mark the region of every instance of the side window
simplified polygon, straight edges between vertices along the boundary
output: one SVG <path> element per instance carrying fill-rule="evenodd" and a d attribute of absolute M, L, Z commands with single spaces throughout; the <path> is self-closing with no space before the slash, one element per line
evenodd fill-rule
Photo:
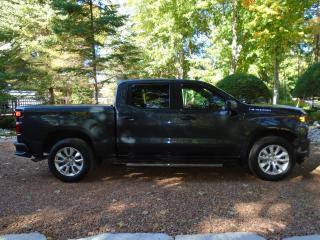
<path fill-rule="evenodd" d="M 131 105 L 142 108 L 158 109 L 162 109 L 169 108 L 169 85 L 167 84 L 162 84 L 157 85 L 157 84 L 148 85 L 140 84 L 142 85 L 136 84 L 138 85 L 133 85 L 131 88 Z"/>
<path fill-rule="evenodd" d="M 225 101 L 219 96 L 207 89 L 199 87 L 183 86 L 182 89 L 182 98 L 183 108 L 186 109 L 210 109 L 214 111 L 222 111 L 226 109 L 225 106 Z"/>

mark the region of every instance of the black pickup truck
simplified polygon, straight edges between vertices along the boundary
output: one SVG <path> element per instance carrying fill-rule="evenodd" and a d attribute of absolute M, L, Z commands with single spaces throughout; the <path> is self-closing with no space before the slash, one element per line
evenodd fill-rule
<path fill-rule="evenodd" d="M 52 173 L 61 180 L 70 182 L 79 180 L 85 176 L 94 165 L 104 159 L 108 159 L 111 163 L 132 166 L 211 166 L 227 164 L 235 161 L 249 168 L 251 172 L 266 180 L 278 180 L 287 176 L 293 169 L 296 162 L 301 163 L 309 153 L 308 129 L 305 120 L 305 112 L 299 108 L 287 107 L 256 106 L 243 103 L 221 90 L 204 82 L 187 80 L 126 80 L 118 83 L 115 106 L 93 105 L 31 106 L 16 108 L 16 129 L 17 133 L 16 156 L 31 157 L 35 162 L 47 158 L 49 167 Z"/>

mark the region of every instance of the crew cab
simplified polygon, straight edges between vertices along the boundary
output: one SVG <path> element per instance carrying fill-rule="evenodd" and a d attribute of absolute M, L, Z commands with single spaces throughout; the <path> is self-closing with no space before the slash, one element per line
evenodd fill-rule
<path fill-rule="evenodd" d="M 47 159 L 50 170 L 57 177 L 63 181 L 71 182 L 80 180 L 92 169 L 95 164 L 105 160 L 115 164 L 124 164 L 130 166 L 214 166 L 237 162 L 248 168 L 253 173 L 264 180 L 279 180 L 289 175 L 294 167 L 296 162 L 301 163 L 309 153 L 308 127 L 305 122 L 305 112 L 298 108 L 291 107 L 257 106 L 243 103 L 220 89 L 201 81 L 183 80 L 148 79 L 144 80 L 127 80 L 119 81 L 114 106 L 96 105 L 49 105 L 18 107 L 15 112 L 17 137 L 16 148 L 16 155 L 30 158 L 35 161 Z"/>

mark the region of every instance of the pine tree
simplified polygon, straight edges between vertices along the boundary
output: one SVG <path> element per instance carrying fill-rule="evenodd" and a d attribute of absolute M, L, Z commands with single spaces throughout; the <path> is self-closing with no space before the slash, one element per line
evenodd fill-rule
<path fill-rule="evenodd" d="M 81 56 L 82 61 L 74 70 L 80 75 L 89 77 L 89 80 L 93 80 L 95 102 L 98 103 L 99 84 L 98 73 L 103 67 L 103 63 L 110 59 L 101 58 L 99 52 L 105 45 L 106 38 L 111 35 L 115 35 L 118 28 L 124 24 L 125 16 L 118 16 L 116 6 L 107 4 L 103 1 L 85 0 L 74 0 L 70 1 L 60 0 L 53 0 L 53 7 L 57 10 L 59 14 L 52 23 L 56 34 L 60 35 L 60 39 L 64 39 L 65 48 L 71 51 L 76 52 Z"/>

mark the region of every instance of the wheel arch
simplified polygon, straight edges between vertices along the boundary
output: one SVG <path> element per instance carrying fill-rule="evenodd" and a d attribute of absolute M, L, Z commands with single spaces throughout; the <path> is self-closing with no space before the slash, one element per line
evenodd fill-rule
<path fill-rule="evenodd" d="M 76 138 L 80 139 L 84 141 L 90 146 L 94 153 L 94 145 L 92 140 L 88 134 L 80 130 L 72 129 L 58 129 L 60 130 L 53 131 L 49 133 L 46 137 L 44 141 L 43 147 L 43 151 L 46 153 L 49 153 L 52 147 L 59 141 L 69 138 Z"/>
<path fill-rule="evenodd" d="M 249 136 L 247 145 L 241 155 L 241 160 L 242 164 L 247 164 L 250 151 L 255 142 L 264 137 L 270 136 L 274 136 L 281 137 L 287 140 L 291 143 L 293 144 L 294 141 L 296 137 L 297 137 L 295 133 L 289 130 L 283 129 L 275 129 L 271 128 L 273 129 L 265 129 L 256 131 Z"/>

